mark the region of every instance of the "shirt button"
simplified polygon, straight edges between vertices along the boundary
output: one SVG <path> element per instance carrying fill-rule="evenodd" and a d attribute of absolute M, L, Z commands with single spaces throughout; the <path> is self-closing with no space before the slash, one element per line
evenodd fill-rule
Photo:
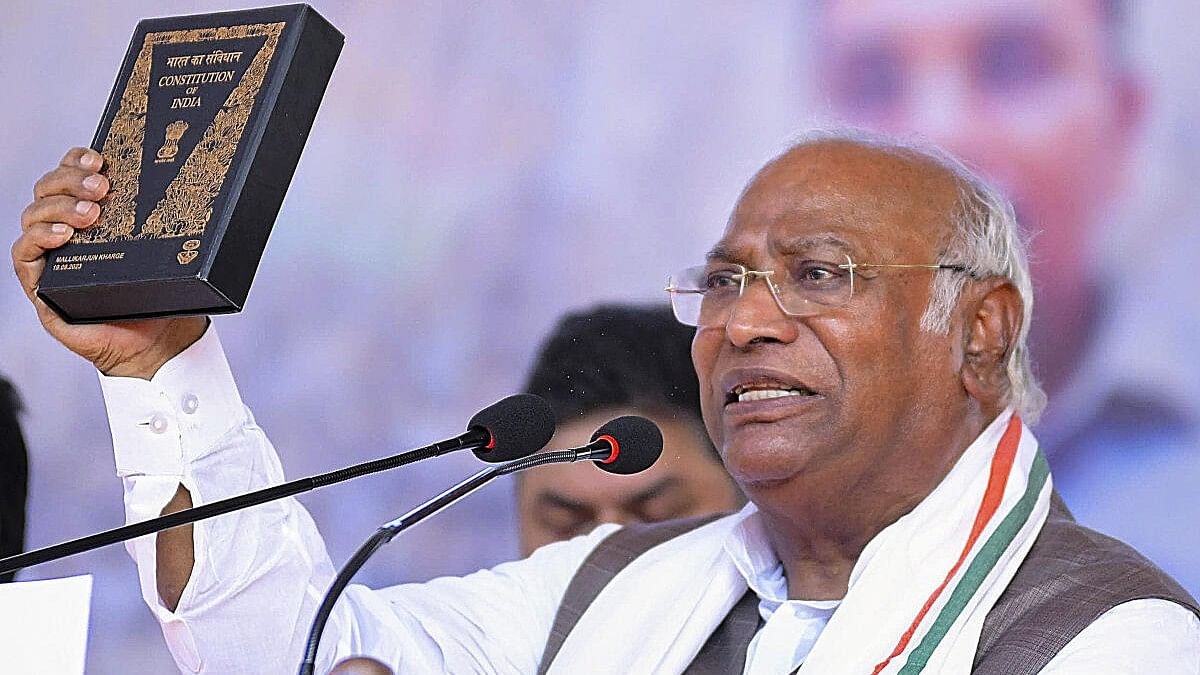
<path fill-rule="evenodd" d="M 162 414 L 155 414 L 150 420 L 149 426 L 152 432 L 156 434 L 162 434 L 168 429 L 168 420 Z"/>
<path fill-rule="evenodd" d="M 188 394 L 181 400 L 181 407 L 184 413 L 191 415 L 195 413 L 199 406 L 199 400 L 197 396 L 193 394 Z"/>

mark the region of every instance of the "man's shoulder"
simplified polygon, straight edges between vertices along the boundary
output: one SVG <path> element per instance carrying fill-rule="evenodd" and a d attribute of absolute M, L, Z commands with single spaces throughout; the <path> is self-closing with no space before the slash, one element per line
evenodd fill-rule
<path fill-rule="evenodd" d="M 595 576 L 598 572 L 606 576 L 605 583 L 635 559 L 652 548 L 733 514 L 718 513 L 651 523 L 639 523 L 627 525 L 613 532 L 596 546 L 580 568 Z"/>
<path fill-rule="evenodd" d="M 717 513 L 649 523 L 636 523 L 625 526 L 611 534 L 608 539 L 612 539 L 644 542 L 652 544 L 662 543 L 730 515 L 729 513 Z"/>
<path fill-rule="evenodd" d="M 1112 609 L 1136 600 L 1159 599 L 1173 602 L 1200 617 L 1195 600 L 1172 578 L 1126 543 L 1077 524 L 1056 496 L 1050 515 L 1017 573 L 987 616 L 980 639 L 975 666 L 981 672 L 1026 672 L 1012 664 L 1045 664 L 1082 631 Z"/>
<path fill-rule="evenodd" d="M 599 593 L 623 570 L 644 553 L 657 546 L 731 515 L 720 513 L 675 520 L 627 525 L 606 536 L 582 562 L 568 585 L 555 617 L 542 658 L 540 673 L 544 673 L 557 654 L 567 636 Z"/>
<path fill-rule="evenodd" d="M 1056 592 L 1070 595 L 1085 594 L 1091 597 L 1125 601 L 1153 597 L 1178 601 L 1194 607 L 1196 603 L 1183 587 L 1130 545 L 1077 523 L 1063 507 L 1052 510 L 1041 532 L 1009 588 L 1012 593 L 1031 593 L 1052 584 Z"/>

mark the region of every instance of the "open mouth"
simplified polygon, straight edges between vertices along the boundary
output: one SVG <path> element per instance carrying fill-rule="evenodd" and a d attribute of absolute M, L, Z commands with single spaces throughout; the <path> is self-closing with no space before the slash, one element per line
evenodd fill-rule
<path fill-rule="evenodd" d="M 726 393 L 726 405 L 737 402 L 760 401 L 793 397 L 802 397 L 817 396 L 816 392 L 804 387 L 785 386 L 776 384 L 749 384 L 736 386 Z"/>

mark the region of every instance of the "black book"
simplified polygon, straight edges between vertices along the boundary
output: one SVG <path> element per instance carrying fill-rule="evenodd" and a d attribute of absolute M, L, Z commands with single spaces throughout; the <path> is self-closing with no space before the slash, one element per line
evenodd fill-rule
<path fill-rule="evenodd" d="M 138 24 L 91 147 L 101 153 L 111 186 L 96 226 L 76 232 L 68 244 L 49 254 L 37 295 L 72 324 L 175 315 L 231 313 L 241 309 L 345 37 L 308 5 L 299 4 L 248 10 L 143 20 Z"/>

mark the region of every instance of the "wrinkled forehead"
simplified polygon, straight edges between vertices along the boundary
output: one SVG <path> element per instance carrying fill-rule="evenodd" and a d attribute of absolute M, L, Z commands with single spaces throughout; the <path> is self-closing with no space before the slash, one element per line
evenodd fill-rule
<path fill-rule="evenodd" d="M 861 261 L 883 262 L 916 256 L 922 262 L 939 254 L 949 236 L 951 219 L 958 197 L 959 180 L 949 171 L 931 159 L 907 150 L 865 146 L 852 141 L 821 141 L 794 149 L 765 165 L 746 188 L 735 207 L 720 242 L 714 249 L 715 257 L 740 258 L 734 261 L 750 265 L 765 257 L 802 252 L 806 249 L 845 253 Z"/>

